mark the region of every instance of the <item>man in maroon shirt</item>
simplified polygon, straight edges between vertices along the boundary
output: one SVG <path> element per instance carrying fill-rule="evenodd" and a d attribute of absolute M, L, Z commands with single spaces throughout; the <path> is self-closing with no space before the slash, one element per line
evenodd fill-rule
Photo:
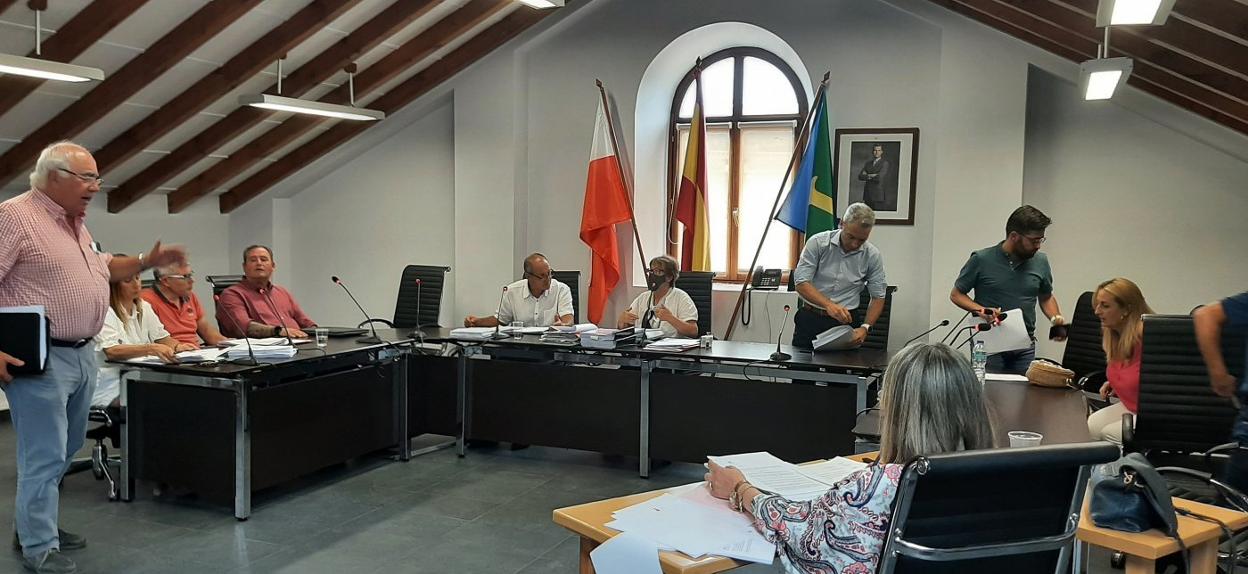
<path fill-rule="evenodd" d="M 284 336 L 304 339 L 308 335 L 303 329 L 315 327 L 316 323 L 304 313 L 289 291 L 272 283 L 271 278 L 275 268 L 275 262 L 270 249 L 262 245 L 252 245 L 245 249 L 243 259 L 244 280 L 224 290 L 220 295 L 217 307 L 217 320 L 222 334 L 231 337 L 267 337 Z"/>

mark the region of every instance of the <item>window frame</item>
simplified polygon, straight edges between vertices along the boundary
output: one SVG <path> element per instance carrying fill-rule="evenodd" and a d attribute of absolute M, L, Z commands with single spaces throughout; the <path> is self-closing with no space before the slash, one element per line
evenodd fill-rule
<path fill-rule="evenodd" d="M 798 139 L 804 121 L 809 112 L 809 100 L 796 73 L 783 59 L 771 52 L 758 47 L 738 46 L 717 51 L 702 59 L 703 70 L 725 59 L 733 59 L 733 110 L 729 116 L 706 116 L 704 121 L 708 127 L 714 124 L 729 124 L 729 168 L 728 243 L 727 272 L 715 274 L 714 282 L 743 284 L 749 270 L 738 269 L 740 185 L 742 163 L 741 150 L 741 124 L 762 123 L 793 122 L 794 137 Z M 763 114 L 747 115 L 743 113 L 744 62 L 746 57 L 753 57 L 767 62 L 777 69 L 788 79 L 798 105 L 797 114 Z M 689 126 L 692 118 L 682 118 L 679 114 L 684 95 L 692 85 L 696 64 L 686 74 L 678 84 L 674 93 L 668 123 L 668 171 L 665 215 L 666 221 L 665 253 L 679 260 L 678 244 L 670 240 L 680 233 L 679 223 L 675 220 L 674 213 L 681 176 L 680 151 L 678 147 L 680 126 Z M 787 282 L 788 273 L 795 267 L 803 244 L 803 234 L 790 228 L 790 253 L 788 269 L 783 280 Z"/>

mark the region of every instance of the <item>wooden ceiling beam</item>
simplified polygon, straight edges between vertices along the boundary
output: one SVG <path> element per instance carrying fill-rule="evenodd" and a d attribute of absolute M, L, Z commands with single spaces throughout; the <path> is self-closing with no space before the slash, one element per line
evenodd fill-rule
<path fill-rule="evenodd" d="M 216 0 L 206 4 L 138 55 L 97 85 L 93 89 L 0 156 L 0 183 L 10 181 L 21 172 L 33 165 L 43 147 L 55 141 L 74 137 L 122 104 L 129 98 L 258 4 L 261 0 Z M 110 166 L 101 164 L 102 169 L 107 170 Z"/>
<path fill-rule="evenodd" d="M 1096 49 L 1096 42 L 1066 29 L 1028 14 L 1020 14 L 1012 8 L 993 0 L 930 0 L 963 15 L 1076 62 L 1094 58 Z M 1244 133 L 1248 133 L 1248 108 L 1243 103 L 1193 83 L 1146 62 L 1136 62 L 1136 67 L 1127 83 L 1146 92 Z"/>
<path fill-rule="evenodd" d="M 148 2 L 148 0 L 95 0 L 58 29 L 56 33 L 42 42 L 40 58 L 63 63 L 69 63 L 116 26 Z M 0 115 L 4 114 L 37 88 L 44 80 L 9 75 L 0 77 Z M 33 49 L 27 56 L 37 57 Z"/>
<path fill-rule="evenodd" d="M 0 13 L 2 13 L 13 5 L 17 3 L 17 0 L 0 0 Z"/>
<path fill-rule="evenodd" d="M 349 9 L 357 5 L 360 0 L 313 0 L 292 16 L 240 51 L 220 67 L 200 79 L 105 145 L 94 154 L 98 164 L 113 167 L 121 165 L 155 141 L 272 64 Z M 110 192 L 109 201 L 109 212 L 119 212 L 142 196 L 132 196 L 129 202 L 118 202 Z"/>
<path fill-rule="evenodd" d="M 283 96 L 299 97 L 334 74 L 341 72 L 344 67 L 431 10 L 441 0 L 396 0 L 393 4 L 287 76 L 282 83 Z M 153 191 L 160 185 L 189 168 L 196 162 L 234 139 L 268 115 L 265 111 L 249 106 L 241 106 L 108 193 L 109 210 L 117 213 Z M 266 93 L 276 93 L 277 83 L 267 88 Z"/>
<path fill-rule="evenodd" d="M 1243 39 L 1248 37 L 1248 6 L 1234 0 L 1200 0 L 1194 1 L 1188 0 L 1175 5 L 1175 13 L 1235 37 Z"/>
<path fill-rule="evenodd" d="M 355 79 L 356 97 L 366 95 L 379 86 L 398 77 L 401 73 L 510 5 L 510 0 L 472 0 L 358 74 Z M 266 132 L 168 195 L 168 208 L 170 213 L 179 213 L 264 158 L 276 152 L 326 120 L 304 115 L 294 115 L 285 120 L 282 124 Z M 350 100 L 347 86 L 343 85 L 318 100 L 333 103 L 346 103 Z"/>
<path fill-rule="evenodd" d="M 541 20 L 551 12 L 520 8 L 449 54 L 373 101 L 370 106 L 392 114 L 444 82 Z M 249 177 L 219 198 L 221 213 L 229 213 L 262 193 L 275 184 L 366 130 L 376 123 L 342 122 Z"/>
<path fill-rule="evenodd" d="M 1180 18 L 1170 17 L 1164 26 L 1127 26 L 1113 27 L 1110 42 L 1111 48 L 1125 36 L 1134 36 L 1162 44 L 1163 49 L 1168 46 L 1223 67 L 1222 73 L 1248 74 L 1248 46 L 1203 29 Z M 1175 11 L 1182 14 L 1186 7 L 1203 3 L 1207 5 L 1200 10 L 1214 12 L 1205 16 L 1214 20 L 1223 19 L 1241 27 L 1248 8 L 1233 1 L 1211 0 L 1198 0 L 1176 3 Z M 1052 0 L 1077 9 L 1088 17 L 1094 20 L 1099 0 Z M 1098 29 L 1098 36 L 1104 30 Z"/>

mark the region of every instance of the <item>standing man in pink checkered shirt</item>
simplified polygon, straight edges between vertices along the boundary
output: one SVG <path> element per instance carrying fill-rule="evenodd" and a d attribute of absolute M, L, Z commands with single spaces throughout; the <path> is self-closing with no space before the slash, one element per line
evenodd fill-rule
<path fill-rule="evenodd" d="M 88 411 L 98 369 L 92 339 L 100 330 L 109 304 L 109 281 L 134 275 L 147 268 L 185 262 L 186 254 L 182 247 L 162 247 L 158 240 L 152 250 L 137 257 L 117 257 L 99 251 L 84 223 L 86 208 L 102 184 L 95 160 L 85 148 L 70 142 L 58 142 L 44 148 L 30 177 L 31 190 L 0 204 L 0 307 L 43 305 L 49 320 L 52 340 L 44 372 L 36 375 L 10 375 L 9 365 L 22 366 L 22 362 L 0 350 L 0 384 L 6 394 L 17 439 L 18 478 L 15 511 L 15 546 L 22 550 L 24 567 L 33 572 L 74 573 L 76 565 L 60 552 L 84 548 L 85 538 L 58 529 L 59 483 L 72 456 L 83 444 Z"/>

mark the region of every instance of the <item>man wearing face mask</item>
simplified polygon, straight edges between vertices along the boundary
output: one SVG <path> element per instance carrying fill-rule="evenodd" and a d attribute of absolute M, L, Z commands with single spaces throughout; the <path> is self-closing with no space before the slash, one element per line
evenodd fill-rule
<path fill-rule="evenodd" d="M 679 275 L 678 266 L 675 260 L 667 256 L 660 256 L 651 260 L 647 274 L 648 291 L 640 294 L 621 315 L 617 326 L 622 329 L 636 325 L 639 319 L 646 329 L 660 329 L 665 337 L 675 337 L 694 338 L 699 335 L 697 322 L 698 312 L 695 304 L 686 292 L 673 286 L 675 281 Z"/>
<path fill-rule="evenodd" d="M 871 299 L 862 324 L 854 328 L 854 344 L 861 344 L 882 313 L 887 289 L 882 254 L 868 239 L 875 224 L 875 211 L 865 204 L 855 202 L 847 208 L 842 218 L 840 229 L 821 232 L 808 238 L 801 254 L 797 268 L 793 270 L 795 288 L 799 296 L 799 307 L 794 319 L 793 346 L 810 350 L 813 340 L 821 333 L 836 326 L 850 324 L 853 320 L 851 312 L 859 306 L 863 288 L 867 289 Z"/>
<path fill-rule="evenodd" d="M 1019 308 L 1032 342 L 1029 348 L 990 355 L 987 364 L 987 372 L 1025 374 L 1035 356 L 1035 329 L 1037 300 L 1041 309 L 1054 326 L 1066 324 L 1053 293 L 1053 280 L 1047 255 L 1039 252 L 1051 219 L 1033 206 L 1025 205 L 1018 208 L 1010 215 L 1006 225 L 1007 238 L 997 244 L 971 253 L 970 257 L 959 273 L 951 293 L 951 301 L 959 307 L 989 321 L 999 312 Z M 974 289 L 974 300 L 968 295 Z M 1063 335 L 1053 340 L 1066 340 Z"/>
<path fill-rule="evenodd" d="M 464 321 L 464 327 L 493 327 L 497 325 L 508 325 L 514 321 L 519 321 L 530 327 L 545 327 L 553 325 L 571 325 L 575 319 L 570 288 L 552 277 L 551 267 L 543 254 L 534 252 L 523 261 L 524 278 L 508 285 L 500 306 L 497 316 L 477 317 L 469 314 Z"/>

